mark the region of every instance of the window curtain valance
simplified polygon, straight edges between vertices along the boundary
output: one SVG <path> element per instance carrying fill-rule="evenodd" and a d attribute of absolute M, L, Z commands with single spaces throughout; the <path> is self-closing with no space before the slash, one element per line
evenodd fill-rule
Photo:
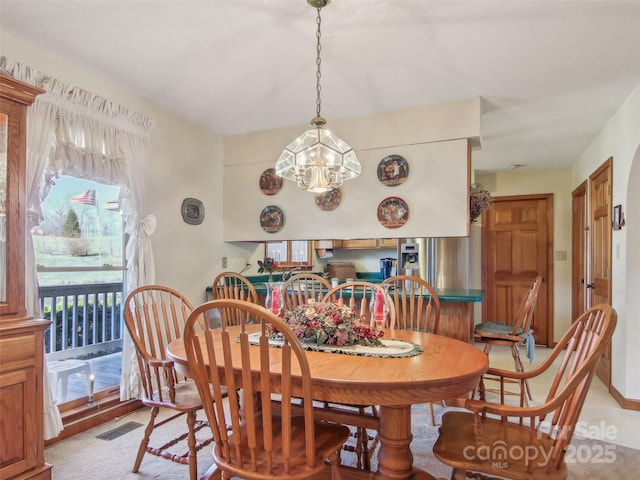
<path fill-rule="evenodd" d="M 40 107 L 54 112 L 56 121 L 50 150 L 48 154 L 46 181 L 60 172 L 82 178 L 87 178 L 104 183 L 128 186 L 128 170 L 125 157 L 129 138 L 148 145 L 149 133 L 153 125 L 151 118 L 87 91 L 45 74 L 35 69 L 10 60 L 3 56 L 0 60 L 0 65 L 15 78 L 46 90 L 36 101 Z"/>

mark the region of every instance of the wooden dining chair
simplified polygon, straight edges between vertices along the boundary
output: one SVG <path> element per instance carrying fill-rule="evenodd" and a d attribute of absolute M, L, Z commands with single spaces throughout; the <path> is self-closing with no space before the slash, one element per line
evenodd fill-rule
<path fill-rule="evenodd" d="M 311 299 L 319 302 L 331 288 L 330 282 L 326 279 L 318 275 L 311 273 L 301 273 L 292 276 L 281 284 L 281 288 L 284 304 L 284 311 L 289 311 L 300 305 L 305 304 Z"/>
<path fill-rule="evenodd" d="M 240 274 L 232 272 L 223 272 L 214 278 L 212 289 L 212 293 L 213 299 L 232 299 L 245 300 L 257 304 L 259 303 L 258 295 L 254 286 L 248 278 Z M 242 313 L 237 310 L 233 309 L 229 311 L 220 310 L 217 314 L 221 315 L 220 321 L 229 325 L 239 325 L 242 319 L 235 317 Z"/>
<path fill-rule="evenodd" d="M 567 475 L 567 466 L 564 460 L 565 451 L 571 440 L 586 396 L 599 362 L 613 335 L 617 317 L 614 308 L 604 304 L 599 304 L 584 312 L 571 326 L 546 359 L 538 367 L 526 372 L 489 369 L 491 373 L 500 379 L 500 388 L 504 388 L 505 380 L 514 380 L 520 383 L 546 374 L 552 377 L 546 397 L 542 404 L 528 407 L 507 405 L 471 399 L 466 402 L 466 411 L 452 411 L 445 413 L 433 451 L 438 459 L 453 468 L 451 479 L 478 478 L 488 478 L 481 474 L 513 479 L 565 479 Z"/>
<path fill-rule="evenodd" d="M 524 366 L 520 354 L 520 346 L 524 345 L 530 360 L 534 354 L 535 342 L 531 329 L 536 304 L 543 279 L 538 275 L 534 280 L 527 291 L 511 323 L 493 321 L 477 324 L 474 330 L 474 342 L 484 343 L 484 351 L 488 356 L 492 346 L 508 346 L 511 350 L 516 372 L 524 372 Z M 520 391 L 516 392 L 501 390 L 501 395 L 519 395 L 521 406 L 527 405 L 529 400 L 533 399 L 528 382 L 524 382 Z M 487 390 L 484 382 L 488 380 L 493 381 L 499 380 L 491 375 L 485 375 L 481 381 L 479 388 L 480 398 L 484 399 L 487 391 L 497 391 L 493 389 Z"/>
<path fill-rule="evenodd" d="M 144 405 L 151 407 L 150 418 L 141 441 L 132 472 L 138 472 L 145 452 L 179 463 L 189 465 L 189 476 L 191 480 L 197 480 L 197 452 L 212 441 L 211 437 L 197 443 L 195 433 L 208 425 L 205 421 L 197 420 L 197 412 L 203 408 L 194 382 L 180 377 L 175 370 L 173 362 L 166 358 L 166 345 L 175 339 L 181 337 L 187 319 L 193 310 L 192 304 L 180 293 L 168 287 L 159 285 L 141 286 L 133 291 L 125 299 L 124 317 L 126 326 L 135 346 L 143 390 L 141 400 Z M 176 438 L 158 446 L 150 446 L 150 438 L 155 429 L 186 414 L 186 431 Z M 185 453 L 177 453 L 169 449 L 186 438 L 189 450 Z M 160 421 L 157 418 L 161 408 L 175 412 L 171 417 Z M 192 323 L 200 329 L 206 327 L 202 316 L 192 316 Z"/>
<path fill-rule="evenodd" d="M 344 448 L 355 453 L 357 460 L 357 469 L 370 470 L 371 460 L 378 444 L 377 433 L 370 432 L 372 420 L 376 420 L 379 416 L 376 405 L 360 405 L 327 403 L 323 407 L 329 411 L 344 412 L 348 417 L 343 421 L 354 429 L 353 436 L 355 440 L 355 445 L 345 445 Z M 386 296 L 387 305 L 391 306 L 391 299 L 380 284 L 363 281 L 344 282 L 331 288 L 322 299 L 323 302 L 334 302 L 349 305 L 360 319 L 368 323 L 371 327 L 375 326 L 371 308 L 370 298 L 374 298 L 379 290 Z M 395 309 L 391 308 L 384 323 L 386 328 L 393 328 L 396 322 Z"/>
<path fill-rule="evenodd" d="M 410 275 L 396 275 L 383 280 L 382 285 L 388 287 L 388 293 L 392 301 L 392 307 L 395 311 L 395 329 L 413 330 L 428 333 L 438 334 L 438 330 L 440 315 L 440 300 L 434 288 L 425 280 L 419 277 Z M 428 403 L 432 426 L 436 424 L 435 413 L 433 403 Z"/>
<path fill-rule="evenodd" d="M 245 479 L 263 480 L 274 477 L 297 479 L 308 478 L 321 472 L 326 468 L 325 461 L 330 462 L 332 479 L 340 479 L 339 453 L 349 434 L 349 428 L 336 423 L 320 422 L 314 420 L 311 376 L 306 354 L 300 342 L 284 321 L 263 307 L 241 300 L 213 300 L 197 307 L 188 319 L 184 334 L 186 353 L 190 370 L 198 387 L 214 437 L 213 460 L 224 478 L 238 477 Z M 257 336 L 250 338 L 246 328 L 250 325 L 241 319 L 239 333 L 230 334 L 227 325 L 201 332 L 198 325 L 198 318 L 218 309 L 238 310 L 237 319 L 255 318 L 260 326 Z M 282 335 L 282 345 L 278 349 L 269 345 L 269 329 L 274 329 Z M 242 389 L 243 403 L 232 394 L 225 402 L 221 394 L 223 383 L 230 390 Z M 303 415 L 293 415 L 292 401 L 294 397 L 303 399 Z M 281 407 L 276 415 L 272 401 L 276 396 Z M 238 342 L 241 354 L 235 356 L 231 350 Z"/>
<path fill-rule="evenodd" d="M 387 278 L 382 282 L 382 286 L 388 286 L 388 294 L 392 301 L 392 305 L 395 311 L 395 328 L 399 329 L 421 331 L 427 333 L 438 333 L 440 314 L 440 300 L 434 288 L 426 281 L 417 276 L 405 275 L 398 275 Z"/>

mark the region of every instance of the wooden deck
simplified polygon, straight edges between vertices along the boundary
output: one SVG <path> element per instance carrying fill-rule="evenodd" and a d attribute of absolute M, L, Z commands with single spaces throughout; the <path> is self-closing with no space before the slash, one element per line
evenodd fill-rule
<path fill-rule="evenodd" d="M 84 359 L 88 361 L 94 378 L 94 393 L 116 386 L 120 385 L 122 361 L 122 352 L 118 352 L 92 358 Z M 89 382 L 84 372 L 79 371 L 68 375 L 67 392 L 66 399 L 62 394 L 62 385 L 59 384 L 55 392 L 57 404 L 61 404 L 67 401 L 89 396 Z M 55 386 L 52 385 L 52 391 Z"/>

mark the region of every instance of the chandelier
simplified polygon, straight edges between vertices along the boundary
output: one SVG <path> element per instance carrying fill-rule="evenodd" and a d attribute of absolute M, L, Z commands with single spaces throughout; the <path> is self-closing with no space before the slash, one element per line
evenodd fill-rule
<path fill-rule="evenodd" d="M 321 9 L 328 4 L 331 0 L 306 0 L 309 4 L 317 9 L 317 48 L 316 63 L 317 67 L 316 78 L 316 115 L 311 121 L 312 129 L 306 131 L 285 147 L 276 164 L 275 169 L 276 175 L 296 182 L 299 187 L 308 191 L 316 193 L 325 192 L 341 186 L 345 180 L 358 177 L 361 172 L 361 166 L 353 149 L 346 143 L 330 131 L 324 128 L 326 121 L 321 115 L 320 81 L 321 77 Z"/>

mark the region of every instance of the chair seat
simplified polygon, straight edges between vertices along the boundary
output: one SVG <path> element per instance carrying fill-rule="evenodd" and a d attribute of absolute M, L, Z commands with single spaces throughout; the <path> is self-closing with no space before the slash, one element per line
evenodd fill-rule
<path fill-rule="evenodd" d="M 474 330 L 477 335 L 489 334 L 506 335 L 511 336 L 513 331 L 514 327 L 513 325 L 509 325 L 502 322 L 485 322 L 477 325 Z M 515 335 L 521 335 L 523 331 L 522 328 L 519 328 Z"/>
<path fill-rule="evenodd" d="M 532 432 L 528 426 L 514 423 L 505 423 L 490 417 L 482 419 L 483 437 L 487 441 L 481 449 L 476 448 L 474 430 L 474 414 L 467 412 L 451 411 L 444 414 L 438 438 L 433 448 L 434 455 L 446 464 L 462 470 L 479 471 L 498 476 L 504 476 L 508 464 L 508 477 L 514 479 L 529 479 L 533 478 L 564 479 L 567 475 L 567 468 L 565 463 L 561 461 L 560 468 L 553 467 L 547 474 L 543 475 L 549 462 L 552 440 L 548 435 L 539 432 L 533 432 L 534 438 L 531 438 Z M 531 465 L 531 472 L 527 472 L 527 459 Z"/>
<path fill-rule="evenodd" d="M 344 444 L 347 440 L 351 431 L 344 425 L 320 422 L 314 422 L 316 468 L 310 469 L 305 463 L 305 429 L 303 416 L 292 417 L 292 453 L 290 457 L 298 461 L 291 464 L 287 478 L 293 478 L 299 474 L 301 479 L 306 477 L 314 472 L 318 472 L 326 468 L 324 461 L 336 447 L 336 435 L 342 435 Z M 222 443 L 216 443 L 213 453 L 214 461 L 220 466 L 233 472 L 238 460 L 234 458 L 233 462 L 229 462 L 221 456 Z M 281 443 L 274 440 L 273 463 L 277 468 L 272 473 L 273 477 L 283 476 L 282 466 L 283 466 Z M 259 471 L 265 471 L 266 460 L 270 457 L 264 452 L 263 436 L 259 435 L 256 440 L 259 453 L 255 455 Z M 241 463 L 247 466 L 252 462 L 250 449 L 241 447 L 237 449 L 242 457 Z M 273 438 L 280 438 L 282 424 L 277 420 L 273 425 Z M 229 450 L 234 457 L 236 452 L 235 436 L 230 436 L 229 441 Z M 246 442 L 246 429 L 242 428 L 240 441 L 243 446 Z M 256 422 L 263 423 L 260 412 L 256 417 Z M 239 477 L 245 473 L 237 469 L 236 473 Z"/>
<path fill-rule="evenodd" d="M 178 411 L 184 411 L 197 410 L 203 407 L 195 382 L 191 380 L 186 380 L 175 385 L 176 396 L 174 404 L 169 401 L 169 391 L 167 387 L 162 389 L 162 400 L 156 390 L 152 399 L 143 399 L 143 403 L 149 406 L 158 406 L 162 407 L 170 404 L 172 408 Z M 222 394 L 224 398 L 228 393 L 226 387 L 222 387 Z"/>
<path fill-rule="evenodd" d="M 196 385 L 193 381 L 185 381 L 175 384 L 175 403 L 170 401 L 168 386 L 156 391 L 155 390 L 152 398 L 143 398 L 143 403 L 149 406 L 165 407 L 169 405 L 174 409 L 180 411 L 187 411 L 202 408 L 201 401 Z"/>

